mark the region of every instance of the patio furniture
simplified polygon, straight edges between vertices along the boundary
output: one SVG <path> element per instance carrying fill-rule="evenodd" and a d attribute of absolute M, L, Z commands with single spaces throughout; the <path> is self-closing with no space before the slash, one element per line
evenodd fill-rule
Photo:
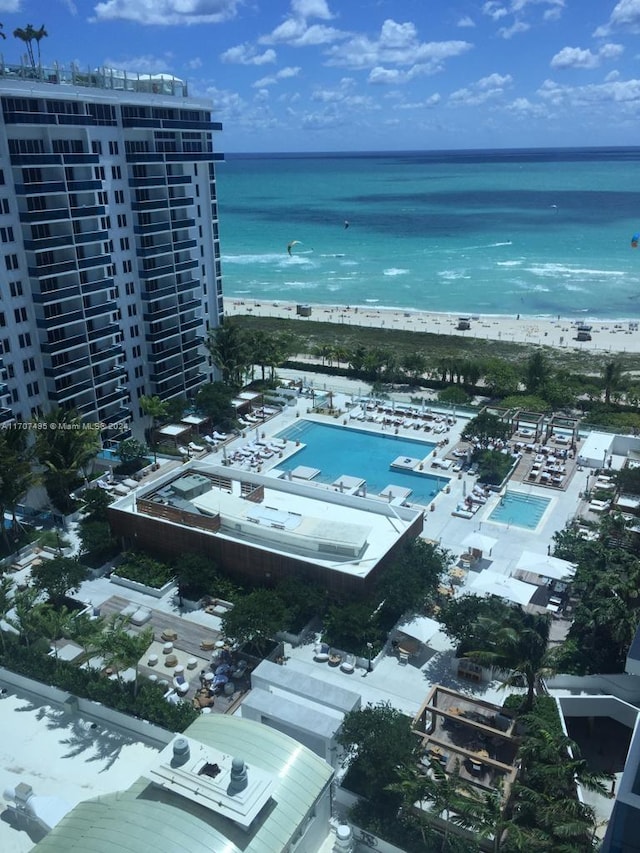
<path fill-rule="evenodd" d="M 151 619 L 151 612 L 148 608 L 140 607 L 136 611 L 130 618 L 131 623 L 136 626 L 141 626 Z"/>
<path fill-rule="evenodd" d="M 409 652 L 399 649 L 398 654 L 398 660 L 399 664 L 407 665 L 409 661 Z"/>
<path fill-rule="evenodd" d="M 165 642 L 163 646 L 163 654 L 167 655 L 173 651 L 173 642 Z"/>
<path fill-rule="evenodd" d="M 171 653 L 165 657 L 165 667 L 174 667 L 178 664 L 178 659 L 175 654 Z"/>
<path fill-rule="evenodd" d="M 228 697 L 232 696 L 235 691 L 235 684 L 231 681 L 227 681 L 223 687 L 223 691 L 224 695 Z"/>
<path fill-rule="evenodd" d="M 182 673 L 181 673 L 174 676 L 173 681 L 173 686 L 176 691 L 180 696 L 184 696 L 189 690 L 189 684 Z"/>
<path fill-rule="evenodd" d="M 204 651 L 212 651 L 215 647 L 215 641 L 203 640 L 200 644 L 200 649 Z"/>
<path fill-rule="evenodd" d="M 158 655 L 156 654 L 150 654 L 148 660 L 148 666 L 153 667 L 157 665 L 158 663 Z"/>
<path fill-rule="evenodd" d="M 157 683 L 158 681 L 158 677 L 156 674 L 152 674 L 148 676 L 148 680 L 153 683 Z"/>
<path fill-rule="evenodd" d="M 335 667 L 339 666 L 342 661 L 342 655 L 335 651 L 331 650 L 329 654 L 328 663 L 330 667 Z"/>
<path fill-rule="evenodd" d="M 341 671 L 347 674 L 353 673 L 355 669 L 355 656 L 350 654 L 345 657 L 340 666 Z"/>
<path fill-rule="evenodd" d="M 192 670 L 196 668 L 198 664 L 198 662 L 196 658 L 189 658 L 187 662 L 187 669 Z"/>
<path fill-rule="evenodd" d="M 177 640 L 178 636 L 177 631 L 165 628 L 162 632 L 161 637 L 162 641 L 173 641 Z"/>
<path fill-rule="evenodd" d="M 325 662 L 329 661 L 330 654 L 330 649 L 328 645 L 323 643 L 316 647 L 314 653 L 314 661 L 319 662 Z"/>

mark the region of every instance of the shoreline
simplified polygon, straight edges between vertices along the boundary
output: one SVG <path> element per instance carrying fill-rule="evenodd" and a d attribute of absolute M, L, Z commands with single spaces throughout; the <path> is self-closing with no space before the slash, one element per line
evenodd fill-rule
<path fill-rule="evenodd" d="M 312 312 L 307 318 L 296 314 L 297 303 L 279 300 L 274 301 L 229 297 L 224 300 L 224 316 L 250 315 L 261 317 L 294 318 L 308 322 L 326 322 L 338 324 L 381 328 L 530 344 L 540 344 L 555 348 L 594 352 L 640 353 L 640 332 L 636 320 L 601 320 L 537 317 L 533 315 L 521 315 L 469 314 L 470 330 L 457 330 L 458 314 L 386 307 L 374 305 L 333 305 L 304 303 Z M 576 341 L 577 326 L 582 323 L 591 327 L 592 341 Z"/>

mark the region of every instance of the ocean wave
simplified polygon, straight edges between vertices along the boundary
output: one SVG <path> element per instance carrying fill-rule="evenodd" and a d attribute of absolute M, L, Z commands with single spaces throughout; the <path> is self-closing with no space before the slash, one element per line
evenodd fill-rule
<path fill-rule="evenodd" d="M 519 266 L 524 262 L 521 260 L 512 260 L 508 261 L 496 262 L 496 266 L 501 267 L 514 267 Z"/>
<path fill-rule="evenodd" d="M 400 268 L 388 268 L 383 270 L 383 275 L 388 276 L 396 276 L 408 274 L 411 270 Z"/>
<path fill-rule="evenodd" d="M 577 276 L 597 278 L 604 277 L 624 277 L 625 272 L 617 270 L 608 270 L 579 267 L 557 263 L 549 263 L 545 264 L 535 264 L 525 270 L 533 275 L 545 277 L 563 277 L 568 278 Z"/>
<path fill-rule="evenodd" d="M 464 246 L 460 247 L 459 251 L 477 250 L 493 248 L 500 247 L 509 246 L 513 245 L 511 241 L 503 241 L 486 244 Z"/>
<path fill-rule="evenodd" d="M 466 270 L 442 270 L 438 271 L 437 275 L 441 278 L 448 281 L 461 280 L 467 280 L 471 278 L 471 277 Z"/>
<path fill-rule="evenodd" d="M 224 264 L 232 264 L 245 265 L 257 263 L 262 264 L 269 264 L 283 260 L 283 253 L 269 253 L 267 254 L 252 254 L 230 255 L 223 255 L 221 259 Z"/>

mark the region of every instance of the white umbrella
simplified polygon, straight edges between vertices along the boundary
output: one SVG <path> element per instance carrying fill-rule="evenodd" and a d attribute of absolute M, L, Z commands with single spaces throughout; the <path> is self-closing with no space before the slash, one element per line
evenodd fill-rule
<path fill-rule="evenodd" d="M 484 570 L 473 581 L 467 588 L 467 593 L 483 596 L 492 595 L 523 605 L 528 604 L 538 588 L 536 585 L 523 582 L 512 577 L 507 577 L 496 572 Z"/>
<path fill-rule="evenodd" d="M 516 570 L 524 571 L 534 573 L 550 579 L 559 580 L 565 579 L 575 573 L 575 567 L 571 562 L 554 557 L 529 551 L 524 551 L 516 564 Z"/>
<path fill-rule="evenodd" d="M 414 639 L 424 645 L 428 645 L 430 641 L 441 628 L 440 623 L 435 620 L 428 617 L 419 616 L 406 623 L 398 626 L 398 631 L 405 635 Z"/>
<path fill-rule="evenodd" d="M 494 538 L 478 532 L 470 532 L 462 541 L 462 546 L 470 550 L 476 550 L 490 554 L 494 546 L 498 544 L 498 540 Z"/>

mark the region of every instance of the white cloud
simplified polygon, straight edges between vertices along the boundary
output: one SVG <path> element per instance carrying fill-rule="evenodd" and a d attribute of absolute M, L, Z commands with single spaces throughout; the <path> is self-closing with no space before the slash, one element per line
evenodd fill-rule
<path fill-rule="evenodd" d="M 313 17 L 328 21 L 334 17 L 330 11 L 325 0 L 292 0 L 291 4 L 292 12 L 296 15 L 304 19 Z"/>
<path fill-rule="evenodd" d="M 475 28 L 476 25 L 472 18 L 468 16 L 464 16 L 457 21 L 457 26 L 461 28 Z"/>
<path fill-rule="evenodd" d="M 276 28 L 268 35 L 259 38 L 260 43 L 266 44 L 281 43 L 296 47 L 301 47 L 313 45 L 329 44 L 347 37 L 348 34 L 335 28 L 319 24 L 309 26 L 304 19 L 289 18 Z"/>
<path fill-rule="evenodd" d="M 550 65 L 553 69 L 582 68 L 588 69 L 597 67 L 600 63 L 600 59 L 597 54 L 593 54 L 589 49 L 585 49 L 569 47 L 565 47 L 552 58 Z"/>
<path fill-rule="evenodd" d="M 526 118 L 539 118 L 546 117 L 548 113 L 545 107 L 539 104 L 535 104 L 526 98 L 520 97 L 505 105 L 505 110 L 519 117 Z"/>
<path fill-rule="evenodd" d="M 608 22 L 602 26 L 598 27 L 594 33 L 595 37 L 605 37 L 618 30 L 623 30 L 628 33 L 640 33 L 640 0 L 620 0 L 612 11 Z"/>
<path fill-rule="evenodd" d="M 539 96 L 557 106 L 571 106 L 576 107 L 596 104 L 633 106 L 636 111 L 640 108 L 640 80 L 636 79 L 621 81 L 616 79 L 602 83 L 583 86 L 563 86 L 551 80 L 546 80 L 538 91 Z"/>
<path fill-rule="evenodd" d="M 21 7 L 21 0 L 0 0 L 0 12 L 7 13 L 14 13 L 20 11 Z"/>
<path fill-rule="evenodd" d="M 513 82 L 511 75 L 502 75 L 494 73 L 480 79 L 470 86 L 462 88 L 452 93 L 449 99 L 454 105 L 477 106 L 491 100 L 497 100 L 503 96 L 506 88 L 510 87 Z"/>
<path fill-rule="evenodd" d="M 552 68 L 557 69 L 577 68 L 586 69 L 598 68 L 603 60 L 612 60 L 616 59 L 624 52 L 624 48 L 617 44 L 609 43 L 604 45 L 595 53 L 588 49 L 584 49 L 575 47 L 566 47 L 559 51 L 552 59 L 550 64 Z"/>
<path fill-rule="evenodd" d="M 260 65 L 269 64 L 275 62 L 277 57 L 276 52 L 272 49 L 268 49 L 261 54 L 257 53 L 256 48 L 249 44 L 245 43 L 230 48 L 220 55 L 221 61 L 225 63 L 232 63 L 246 65 Z"/>
<path fill-rule="evenodd" d="M 294 67 L 284 67 L 274 74 L 260 79 L 252 84 L 253 87 L 259 89 L 274 85 L 281 80 L 291 78 L 299 75 L 301 68 L 298 66 Z"/>
<path fill-rule="evenodd" d="M 94 7 L 95 20 L 127 20 L 146 25 L 160 25 L 167 26 L 209 23 L 217 23 L 234 18 L 241 0 L 105 0 Z"/>
<path fill-rule="evenodd" d="M 199 57 L 195 57 L 187 62 L 186 67 L 191 70 L 196 70 L 203 67 L 203 61 Z"/>
<path fill-rule="evenodd" d="M 360 69 L 394 66 L 412 67 L 417 65 L 424 66 L 422 73 L 434 73 L 442 68 L 443 60 L 460 55 L 468 51 L 473 46 L 466 41 L 424 42 L 419 41 L 416 26 L 412 22 L 400 23 L 388 18 L 383 24 L 378 38 L 373 40 L 361 34 L 351 36 L 344 44 L 334 46 L 328 50 L 328 64 L 332 66 Z"/>
<path fill-rule="evenodd" d="M 508 40 L 517 34 L 528 31 L 531 25 L 523 21 L 516 21 L 509 27 L 503 27 L 498 30 L 498 35 L 504 39 Z"/>
<path fill-rule="evenodd" d="M 414 102 L 402 102 L 394 105 L 394 109 L 401 110 L 418 110 L 428 108 L 432 108 L 436 106 L 441 102 L 442 98 L 439 93 L 435 93 L 422 101 Z"/>
<path fill-rule="evenodd" d="M 490 17 L 495 21 L 499 20 L 509 14 L 508 9 L 496 0 L 490 0 L 483 5 L 482 9 L 482 13 Z"/>

